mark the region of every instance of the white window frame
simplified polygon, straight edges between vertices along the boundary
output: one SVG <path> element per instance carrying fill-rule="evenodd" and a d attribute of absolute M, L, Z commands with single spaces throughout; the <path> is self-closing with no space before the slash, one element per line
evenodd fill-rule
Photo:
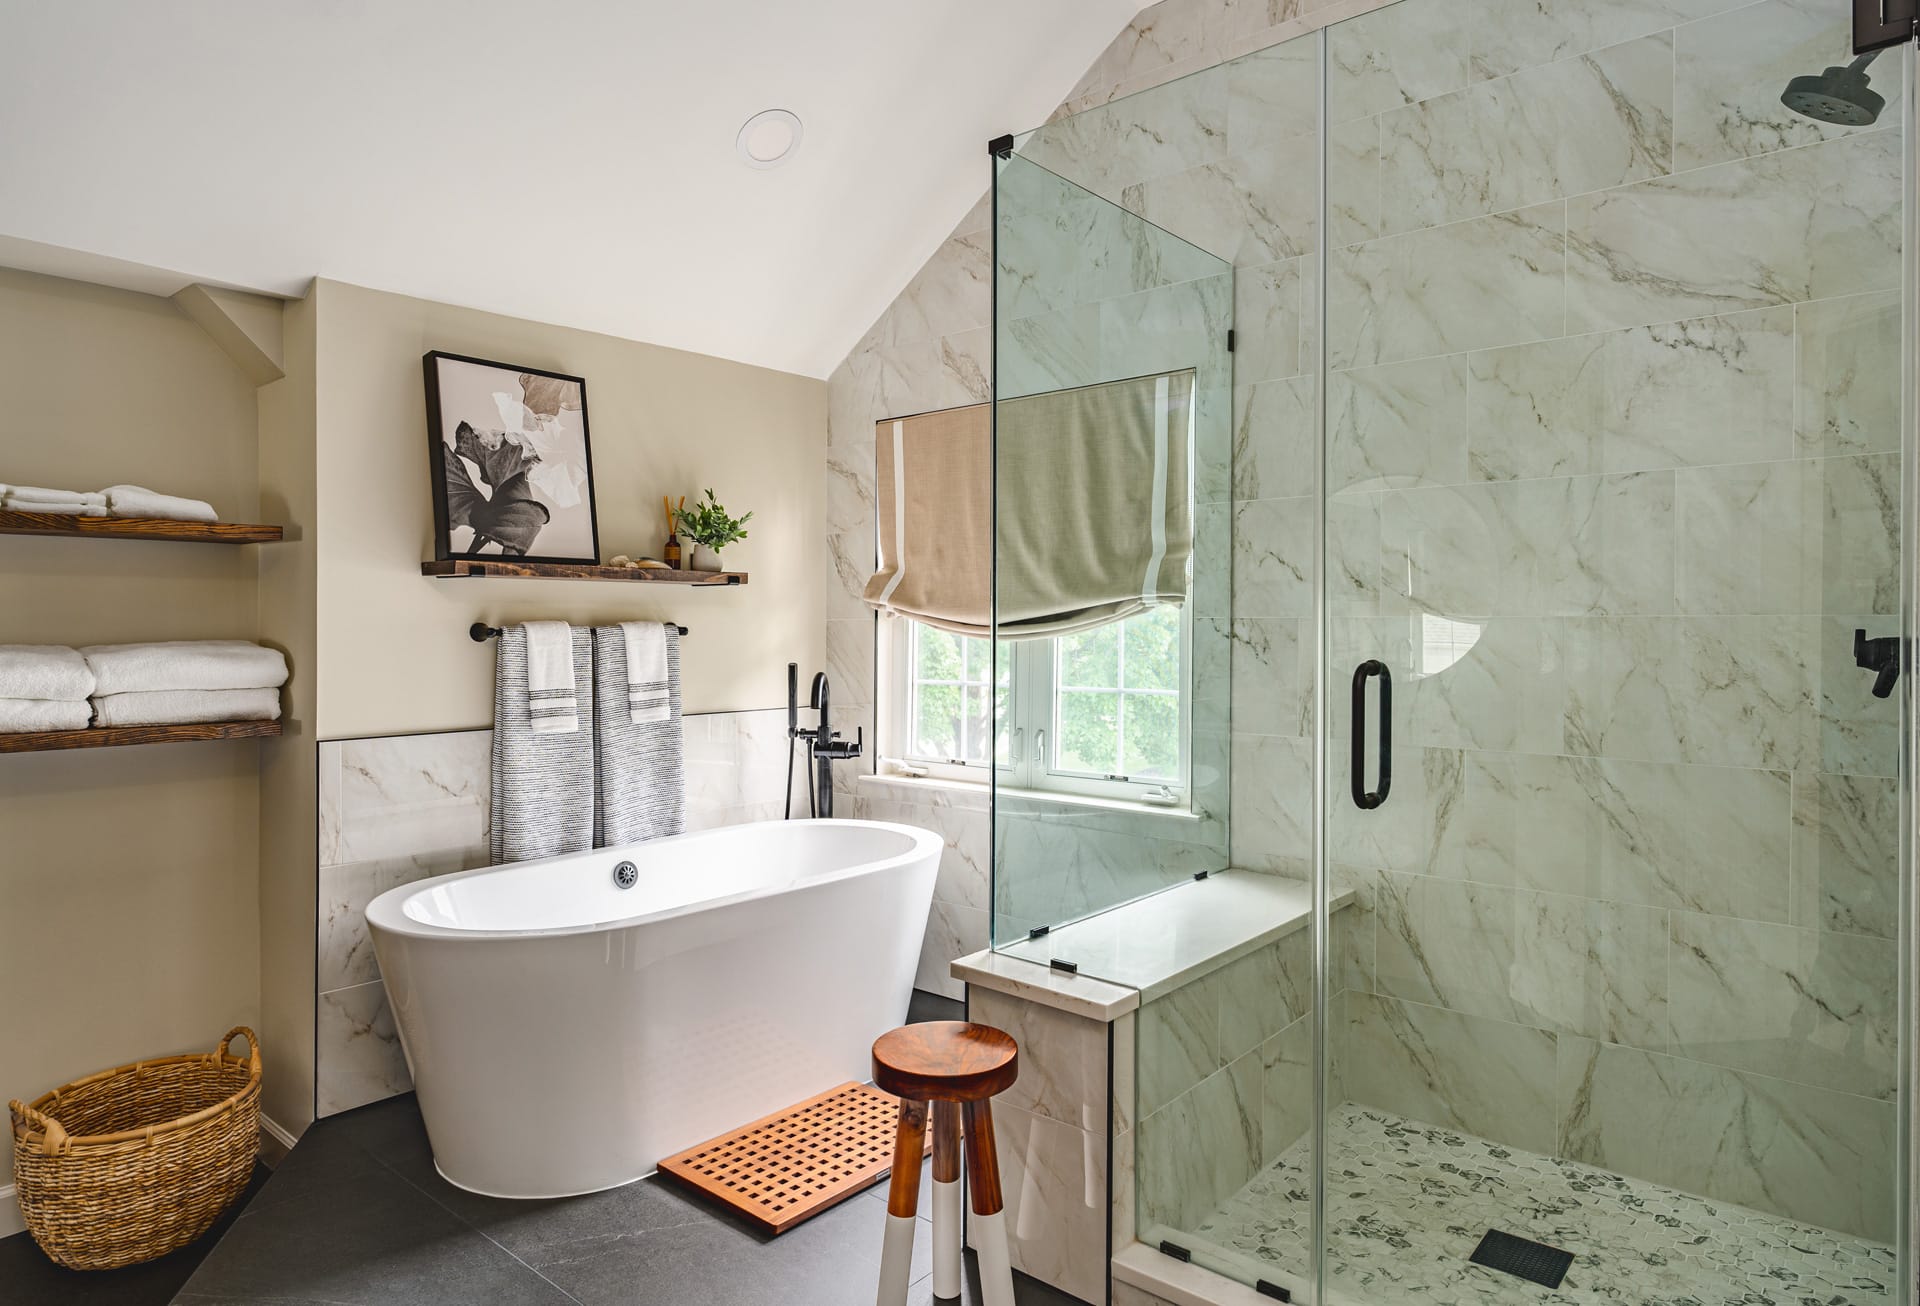
<path fill-rule="evenodd" d="M 1193 666 L 1193 621 L 1191 603 L 1180 608 L 1179 765 L 1175 776 L 1166 780 L 1073 772 L 1053 765 L 1052 744 L 1057 738 L 1058 707 L 1054 690 L 1059 644 L 1053 640 L 1012 641 L 1013 666 L 1008 701 L 1010 760 L 992 768 L 1002 789 L 1149 804 L 1160 808 L 1191 810 Z M 901 616 L 880 621 L 882 692 L 880 727 L 883 769 L 952 782 L 986 785 L 990 778 L 989 764 L 916 755 L 908 746 L 913 678 L 913 623 Z"/>

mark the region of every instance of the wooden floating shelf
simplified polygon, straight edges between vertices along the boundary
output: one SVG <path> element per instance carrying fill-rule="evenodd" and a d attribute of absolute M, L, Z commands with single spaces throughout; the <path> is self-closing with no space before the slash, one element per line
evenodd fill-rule
<path fill-rule="evenodd" d="M 280 736 L 283 730 L 279 721 L 251 720 L 225 722 L 143 726 L 97 727 L 65 731 L 17 733 L 0 733 L 0 753 L 49 751 L 175 742 L 191 742 Z"/>
<path fill-rule="evenodd" d="M 242 544 L 280 541 L 283 536 L 282 527 L 271 525 L 220 522 L 208 523 L 151 518 L 88 517 L 0 510 L 0 534 L 103 538 L 208 543 Z"/>
<path fill-rule="evenodd" d="M 724 586 L 743 585 L 748 582 L 748 572 L 715 572 L 613 567 L 579 564 L 538 563 L 487 558 L 483 559 L 456 559 L 422 562 L 422 575 L 438 578 L 464 578 L 473 577 L 586 580 L 649 584 L 675 584 L 697 586 Z"/>

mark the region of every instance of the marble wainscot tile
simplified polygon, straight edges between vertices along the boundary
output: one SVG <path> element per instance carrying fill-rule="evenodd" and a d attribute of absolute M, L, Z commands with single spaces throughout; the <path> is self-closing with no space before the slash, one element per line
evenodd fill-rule
<path fill-rule="evenodd" d="M 847 534 L 831 534 L 826 537 L 826 606 L 829 620 L 847 620 L 872 619 L 873 610 L 863 601 L 864 590 L 875 569 L 875 550 L 871 531 L 859 531 Z"/>
<path fill-rule="evenodd" d="M 1464 755 L 1464 781 L 1453 815 L 1435 842 L 1429 868 L 1434 875 L 1503 884 L 1612 902 L 1783 922 L 1787 919 L 1790 878 L 1790 790 L 1786 772 L 1716 767 L 1470 752 Z"/>
<path fill-rule="evenodd" d="M 1567 220 L 1567 331 L 1581 332 L 1865 292 L 1889 287 L 1899 275 L 1901 169 L 1898 133 L 1878 132 L 1695 170 L 1570 199 Z M 1720 236 L 1737 222 L 1743 239 L 1729 242 Z"/>
<path fill-rule="evenodd" d="M 1385 233 L 1382 218 L 1382 115 L 1353 118 L 1328 127 L 1328 163 L 1326 177 L 1326 203 L 1331 244 L 1341 246 L 1372 239 Z"/>
<path fill-rule="evenodd" d="M 1311 1017 L 1298 1018 L 1261 1045 L 1262 1073 L 1262 1136 L 1263 1162 L 1268 1164 L 1311 1131 L 1313 1122 L 1314 1082 Z"/>
<path fill-rule="evenodd" d="M 1019 155 L 1107 199 L 1116 199 L 1126 185 L 1174 173 L 1223 157 L 1228 145 L 1230 83 L 1234 69 L 1223 65 L 1048 124 L 1020 143 Z"/>
<path fill-rule="evenodd" d="M 1820 484 L 1818 465 L 1804 459 L 1686 469 L 1676 473 L 1675 511 L 1678 536 L 1678 610 L 1695 613 L 1796 613 L 1808 610 L 1820 557 L 1818 536 L 1810 528 L 1818 505 L 1810 503 Z"/>
<path fill-rule="evenodd" d="M 1556 1123 L 1553 1083 L 1556 1035 L 1542 1030 L 1385 997 L 1348 992 L 1343 1091 L 1353 1101 L 1537 1151 L 1554 1151 Z"/>
<path fill-rule="evenodd" d="M 936 900 L 932 904 L 914 987 L 956 999 L 965 998 L 965 984 L 950 973 L 951 961 L 986 948 L 989 942 L 988 912 L 982 910 Z"/>
<path fill-rule="evenodd" d="M 381 983 L 373 982 L 320 995 L 316 1036 L 316 1112 L 323 1117 L 410 1091 L 412 1081 Z"/>
<path fill-rule="evenodd" d="M 936 338 L 989 324 L 990 318 L 991 236 L 985 230 L 962 235 L 957 234 L 942 243 L 898 295 L 876 325 L 877 344 L 894 345 Z"/>
<path fill-rule="evenodd" d="M 1107 1139 L 1104 1132 L 1091 1133 L 996 1100 L 993 1115 L 1013 1267 L 1083 1300 L 1098 1300 L 1106 1278 L 1107 1226 Z"/>
<path fill-rule="evenodd" d="M 1564 643 L 1568 638 L 1564 618 L 1515 617 L 1468 621 L 1422 613 L 1417 627 L 1424 666 L 1430 641 L 1438 650 L 1428 672 L 1408 685 L 1407 743 L 1430 746 L 1554 753 L 1562 752 L 1570 679 Z M 1391 623 L 1405 630 L 1409 622 L 1403 617 Z"/>
<path fill-rule="evenodd" d="M 1899 612 L 1900 464 L 1899 454 L 1822 458 L 1816 465 L 1820 487 L 1820 534 L 1817 548 L 1822 567 L 1817 602 L 1808 602 L 1808 611 L 1892 614 Z"/>
<path fill-rule="evenodd" d="M 1891 940 L 1897 936 L 1899 887 L 1898 880 L 1899 803 L 1897 782 L 1893 778 L 1802 772 L 1793 777 L 1793 921 L 1797 925 Z"/>
<path fill-rule="evenodd" d="M 1779 770 L 1794 770 L 1807 755 L 1814 718 L 1813 683 L 1807 659 L 1810 633 L 1806 622 L 1768 616 L 1588 618 L 1568 621 L 1563 648 L 1569 689 L 1563 750 L 1570 753 L 1643 760 L 1678 761 Z"/>
<path fill-rule="evenodd" d="M 1315 492 L 1318 472 L 1315 401 L 1316 382 L 1311 376 L 1298 376 L 1237 387 L 1234 393 L 1234 418 L 1232 461 L 1232 497 L 1241 500 L 1288 498 Z"/>
<path fill-rule="evenodd" d="M 1567 229 L 1567 205 L 1557 202 L 1390 237 L 1333 251 L 1330 261 L 1329 360 L 1333 367 L 1345 368 L 1559 337 L 1565 324 Z"/>
<path fill-rule="evenodd" d="M 874 446 L 870 441 L 865 447 L 829 445 L 824 475 L 828 533 L 833 534 L 858 533 L 871 530 L 875 509 L 874 468 Z"/>
<path fill-rule="evenodd" d="M 1176 1230 L 1193 1229 L 1205 1215 L 1249 1180 L 1262 1164 L 1263 1073 L 1260 1055 L 1256 1050 L 1217 1071 L 1158 1110 L 1145 1116 L 1137 1127 L 1138 1220 L 1144 1232 L 1160 1226 Z"/>
<path fill-rule="evenodd" d="M 491 731 L 479 730 L 320 743 L 319 845 L 321 865 L 344 865 L 437 851 L 463 855 L 477 850 L 484 858 L 488 825 Z"/>
<path fill-rule="evenodd" d="M 1808 769 L 1859 775 L 1890 776 L 1897 774 L 1899 751 L 1899 715 L 1894 699 L 1877 699 L 1870 694 L 1873 678 L 1857 667 L 1852 654 L 1854 631 L 1864 628 L 1871 639 L 1896 635 L 1899 623 L 1892 617 L 1865 614 L 1852 616 L 1831 615 L 1812 620 L 1814 647 L 1809 659 L 1817 710 L 1817 739 L 1809 741 Z"/>
<path fill-rule="evenodd" d="M 1138 1118 L 1137 1101 L 1137 1069 L 1138 1023 L 1137 1011 L 1129 1011 L 1109 1021 L 1111 1058 L 1110 1103 L 1110 1131 L 1116 1136 L 1132 1130 Z"/>
<path fill-rule="evenodd" d="M 1329 378 L 1329 478 L 1332 491 L 1385 489 L 1425 485 L 1455 485 L 1467 480 L 1468 418 L 1468 360 L 1464 354 L 1334 372 Z"/>
<path fill-rule="evenodd" d="M 1468 25 L 1446 0 L 1408 0 L 1336 25 L 1328 31 L 1329 82 L 1327 92 L 1330 121 L 1337 122 L 1422 101 L 1466 86 L 1469 80 Z"/>
<path fill-rule="evenodd" d="M 484 845 L 477 850 L 427 851 L 416 855 L 319 869 L 320 918 L 316 961 L 318 990 L 323 993 L 376 981 L 380 975 L 365 917 L 366 906 L 385 891 L 431 877 L 488 865 L 488 853 Z"/>
<path fill-rule="evenodd" d="M 1233 311 L 1236 334 L 1234 381 L 1243 386 L 1302 373 L 1302 314 L 1309 310 L 1301 298 L 1305 259 L 1292 259 L 1274 263 L 1236 268 Z"/>
<path fill-rule="evenodd" d="M 1852 60 L 1850 11 L 1813 0 L 1767 0 L 1681 27 L 1673 33 L 1676 98 L 1675 167 L 1694 168 L 1854 134 L 1867 129 L 1820 123 L 1791 110 L 1781 103 L 1779 91 L 1792 78 Z M 1902 94 L 1898 61 L 1880 61 L 1871 68 L 1872 87 L 1889 102 L 1879 118 L 1880 126 L 1900 121 Z"/>
<path fill-rule="evenodd" d="M 1246 734 L 1302 737 L 1311 732 L 1312 696 L 1312 626 L 1306 620 L 1248 618 L 1233 621 L 1231 659 L 1233 724 Z"/>
<path fill-rule="evenodd" d="M 1635 3 L 1563 3 L 1544 5 L 1535 0 L 1470 0 L 1462 24 L 1471 30 L 1471 64 L 1474 77 L 1494 78 L 1645 36 L 1687 21 L 1740 6 L 1744 0 L 1639 0 Z"/>
<path fill-rule="evenodd" d="M 1025 1001 L 985 988 L 970 992 L 968 1019 L 1011 1033 L 1021 1049 L 1019 1081 L 996 1099 L 996 1110 L 1005 1105 L 1101 1135 L 1107 1131 L 1108 1024 L 1042 1004 Z"/>
<path fill-rule="evenodd" d="M 1897 1075 L 1896 996 L 1899 966 L 1893 941 L 1794 927 L 1677 913 L 1673 917 L 1671 1021 L 1674 1054 L 1866 1097 L 1893 1100 Z"/>
<path fill-rule="evenodd" d="M 985 326 L 953 335 L 905 345 L 874 349 L 875 390 L 872 411 L 877 418 L 904 415 L 986 401 L 990 396 L 992 329 Z M 829 526 L 836 518 L 829 512 Z"/>
<path fill-rule="evenodd" d="M 1285 134 L 1253 149 L 1173 175 L 1127 187 L 1120 198 L 1125 208 L 1215 256 L 1239 264 L 1257 264 L 1307 255 L 1314 249 L 1319 211 L 1315 188 L 1301 184 L 1301 178 L 1313 176 L 1318 152 L 1312 134 Z"/>
<path fill-rule="evenodd" d="M 1233 737 L 1232 798 L 1233 818 L 1229 827 L 1231 864 L 1258 870 L 1302 872 L 1311 862 L 1310 810 L 1313 784 L 1310 741 L 1301 737 L 1263 736 L 1236 733 Z"/>
<path fill-rule="evenodd" d="M 1262 148 L 1281 134 L 1312 136 L 1319 111 L 1319 82 L 1317 40 L 1305 39 L 1284 42 L 1236 59 L 1225 65 L 1228 91 L 1228 147 L 1243 152 Z"/>
<path fill-rule="evenodd" d="M 1621 472 L 1792 457 L 1795 309 L 1776 308 L 1548 340 L 1469 355 L 1469 464 L 1476 479 L 1496 480 L 1600 472 Z M 1842 396 L 1852 393 L 1853 380 L 1835 375 L 1822 389 Z"/>
<path fill-rule="evenodd" d="M 1010 398 L 1092 385 L 1101 380 L 1100 355 L 1101 314 L 1098 303 L 1008 319 L 1002 323 L 998 380 L 1002 397 Z"/>
<path fill-rule="evenodd" d="M 1798 305 L 1795 310 L 1797 401 L 1797 450 L 1804 455 L 1895 452 L 1899 447 L 1900 306 L 1898 293 L 1889 291 Z"/>
<path fill-rule="evenodd" d="M 1313 550 L 1311 537 L 1315 522 L 1314 500 L 1296 499 L 1244 501 L 1234 504 L 1233 557 L 1233 615 L 1254 618 L 1303 618 L 1311 615 Z"/>
<path fill-rule="evenodd" d="M 1170 358 L 1196 361 L 1196 386 L 1203 389 L 1228 379 L 1231 366 L 1225 348 L 1225 330 L 1231 319 L 1232 278 L 1224 273 L 1100 301 L 1101 343 L 1100 369 L 1104 380 L 1148 375 L 1165 368 Z"/>
<path fill-rule="evenodd" d="M 1562 1039 L 1558 1072 L 1561 1119 L 1560 1154 L 1572 1160 L 1883 1242 L 1894 1237 L 1895 1108 L 1891 1104 L 1688 1060 L 1574 1038 Z"/>
<path fill-rule="evenodd" d="M 831 620 L 827 622 L 826 641 L 827 668 L 835 701 L 851 704 L 869 704 L 875 702 L 875 617 L 870 613 L 851 620 Z"/>
<path fill-rule="evenodd" d="M 783 709 L 746 712 L 699 714 L 683 718 L 683 738 L 686 798 L 690 818 L 701 813 L 752 806 L 781 805 L 786 787 L 789 743 Z M 805 801 L 804 767 L 795 761 L 794 790 Z"/>

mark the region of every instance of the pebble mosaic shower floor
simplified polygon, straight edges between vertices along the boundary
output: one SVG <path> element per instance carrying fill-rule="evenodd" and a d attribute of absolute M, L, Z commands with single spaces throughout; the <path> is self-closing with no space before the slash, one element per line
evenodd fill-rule
<path fill-rule="evenodd" d="M 1893 1248 L 1349 1104 L 1336 1108 L 1328 1123 L 1329 1271 L 1333 1301 L 1430 1306 L 1536 1306 L 1540 1303 L 1626 1306 L 1849 1306 L 1889 1302 L 1896 1267 Z M 1309 1135 L 1280 1156 L 1194 1230 L 1200 1243 L 1295 1274 L 1305 1269 L 1310 1233 Z M 1468 1256 L 1490 1226 L 1572 1251 L 1575 1260 L 1556 1291 L 1469 1263 Z"/>

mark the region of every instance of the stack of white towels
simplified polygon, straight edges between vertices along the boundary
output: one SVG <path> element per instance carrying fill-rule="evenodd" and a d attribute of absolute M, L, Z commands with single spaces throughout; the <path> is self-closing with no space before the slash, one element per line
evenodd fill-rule
<path fill-rule="evenodd" d="M 218 522 L 217 514 L 208 502 L 163 494 L 135 485 L 115 485 L 98 492 L 83 492 L 31 486 L 0 484 L 0 509 L 53 515 L 97 517 L 152 518 L 202 522 Z"/>
<path fill-rule="evenodd" d="M 289 675 L 283 654 L 248 641 L 180 641 L 73 648 L 47 645 L 0 645 L 0 732 L 52 731 L 99 727 L 279 719 L 280 689 Z"/>

